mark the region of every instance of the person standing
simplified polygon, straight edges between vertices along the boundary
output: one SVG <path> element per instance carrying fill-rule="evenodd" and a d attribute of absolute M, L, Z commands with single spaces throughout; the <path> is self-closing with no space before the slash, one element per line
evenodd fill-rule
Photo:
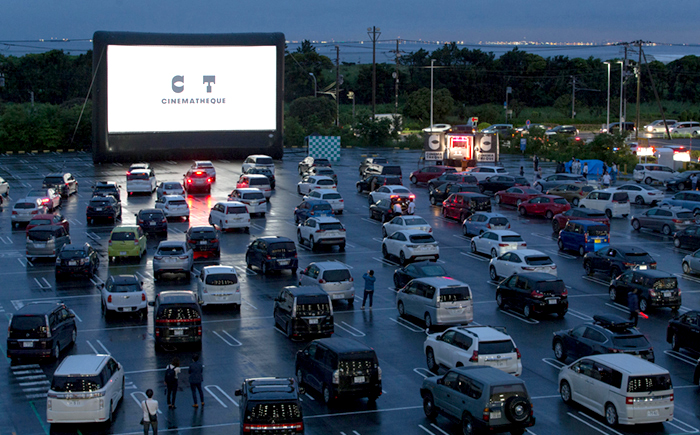
<path fill-rule="evenodd" d="M 169 409 L 177 409 L 175 404 L 178 386 L 178 377 L 181 370 L 179 358 L 175 357 L 172 361 L 166 368 L 165 375 L 166 395 L 166 399 Z"/>
<path fill-rule="evenodd" d="M 611 178 L 610 174 L 606 172 L 602 177 L 602 182 L 603 188 L 607 188 L 610 187 Z"/>
<path fill-rule="evenodd" d="M 572 157 L 569 164 L 569 172 L 573 174 L 575 174 L 575 158 Z"/>
<path fill-rule="evenodd" d="M 196 408 L 198 407 L 197 395 L 197 391 L 199 392 L 199 396 L 201 400 L 201 405 L 204 406 L 204 401 L 202 388 L 203 376 L 203 365 L 199 361 L 199 354 L 195 354 L 192 359 L 192 364 L 191 362 L 188 369 L 189 377 L 189 381 L 193 399 L 193 407 Z"/>
<path fill-rule="evenodd" d="M 376 279 L 374 276 L 374 270 L 370 270 L 362 276 L 365 282 L 363 300 L 362 304 L 361 309 L 364 309 L 366 300 L 369 298 L 369 306 L 370 310 L 372 309 L 373 301 L 374 286 Z"/>
<path fill-rule="evenodd" d="M 628 300 L 627 298 L 628 308 L 630 312 L 629 319 L 633 322 L 635 327 L 637 326 L 639 313 L 639 301 L 637 292 L 639 291 L 634 287 L 628 294 Z"/>
<path fill-rule="evenodd" d="M 147 399 L 141 402 L 141 406 L 143 414 L 143 418 L 142 422 L 144 427 L 144 435 L 149 435 L 149 428 L 153 428 L 153 435 L 157 435 L 158 431 L 157 415 L 158 411 L 158 404 L 157 400 L 153 399 L 154 394 L 152 389 L 148 389 L 146 392 Z"/>
<path fill-rule="evenodd" d="M 398 202 L 400 201 L 396 201 L 393 205 L 392 208 L 393 214 L 394 216 L 401 215 L 402 215 L 402 208 L 400 203 Z"/>
<path fill-rule="evenodd" d="M 611 168 L 611 183 L 613 186 L 616 182 L 618 168 L 615 162 L 613 162 Z"/>
<path fill-rule="evenodd" d="M 415 212 L 415 204 L 414 200 L 409 200 L 409 202 L 407 206 L 407 214 L 409 215 L 413 215 Z"/>
<path fill-rule="evenodd" d="M 691 187 L 693 191 L 697 190 L 697 180 L 698 182 L 697 174 L 695 173 L 693 173 L 690 178 L 691 183 Z"/>
<path fill-rule="evenodd" d="M 581 167 L 580 160 L 576 159 L 574 159 L 574 163 L 572 165 L 574 174 L 579 175 L 581 172 Z"/>
<path fill-rule="evenodd" d="M 533 162 L 534 172 L 537 172 L 539 167 L 539 159 L 537 155 L 535 153 L 533 156 Z"/>
<path fill-rule="evenodd" d="M 522 165 L 520 168 L 520 175 L 521 177 L 524 176 L 524 168 Z"/>
<path fill-rule="evenodd" d="M 585 162 L 583 167 L 582 170 L 582 176 L 587 179 L 588 177 L 589 167 L 588 169 L 588 164 L 589 163 Z"/>

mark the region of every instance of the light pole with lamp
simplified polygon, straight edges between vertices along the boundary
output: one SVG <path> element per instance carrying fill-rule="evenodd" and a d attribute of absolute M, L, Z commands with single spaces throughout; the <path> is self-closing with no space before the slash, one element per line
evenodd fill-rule
<path fill-rule="evenodd" d="M 314 84 L 314 97 L 317 97 L 317 82 L 314 74 L 313 73 L 309 73 L 309 75 L 313 78 Z"/>
<path fill-rule="evenodd" d="M 430 91 L 430 126 L 432 132 L 433 124 L 433 104 L 434 106 L 433 99 L 433 71 L 434 67 L 435 59 L 431 59 L 431 77 L 430 86 L 431 84 Z"/>
<path fill-rule="evenodd" d="M 620 121 L 620 127 L 624 121 L 623 114 L 623 104 L 624 104 L 623 100 L 624 78 L 624 62 L 622 61 L 617 61 L 617 63 L 621 65 L 620 86 L 620 111 L 619 115 Z"/>
<path fill-rule="evenodd" d="M 608 129 L 608 133 L 610 133 L 609 128 L 610 130 L 610 102 L 611 68 L 611 62 L 607 61 L 602 63 L 607 64 L 607 110 L 606 125 L 606 129 Z M 622 126 L 620 126 L 621 131 L 622 133 Z"/>

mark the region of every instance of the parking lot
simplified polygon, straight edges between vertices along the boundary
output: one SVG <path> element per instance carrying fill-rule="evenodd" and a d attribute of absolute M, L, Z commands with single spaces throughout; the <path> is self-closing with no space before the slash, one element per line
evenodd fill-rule
<path fill-rule="evenodd" d="M 232 231 L 221 235 L 221 257 L 216 261 L 195 261 L 195 270 L 209 264 L 232 265 L 238 270 L 243 302 L 240 309 L 204 307 L 202 356 L 206 407 L 193 408 L 185 369 L 181 378 L 176 410 L 166 409 L 163 380 L 165 367 L 176 355 L 186 367 L 194 352 L 190 349 L 155 350 L 151 307 L 147 320 L 129 315 L 102 317 L 99 286 L 111 274 L 135 274 L 143 280 L 149 300 L 162 290 L 196 290 L 195 279 L 153 279 L 152 258 L 159 239 L 149 238 L 147 256 L 139 263 L 108 263 L 107 244 L 112 225 L 86 225 L 85 210 L 95 180 L 114 180 L 125 186 L 126 164 L 94 164 L 89 153 L 0 156 L 0 175 L 10 183 L 10 193 L 0 214 L 0 278 L 4 282 L 0 298 L 0 311 L 8 318 L 29 301 L 62 300 L 74 313 L 78 322 L 78 342 L 64 354 L 108 353 L 124 366 L 127 388 L 112 425 L 50 426 L 46 423 L 46 392 L 57 363 L 20 362 L 17 366 L 2 358 L 0 434 L 83 433 L 141 433 L 139 404 L 150 387 L 160 403 L 159 431 L 163 433 L 226 433 L 239 431 L 238 398 L 233 395 L 245 377 L 294 375 L 294 356 L 306 342 L 293 342 L 273 326 L 273 300 L 283 286 L 296 285 L 297 277 L 286 271 L 265 276 L 246 267 L 244 255 L 248 244 L 260 236 L 284 236 L 297 240 L 293 212 L 302 199 L 297 193 L 298 163 L 304 156 L 303 150 L 287 150 L 283 161 L 275 161 L 277 183 L 265 217 L 253 217 L 250 232 Z M 416 213 L 430 223 L 440 248 L 440 263 L 452 277 L 468 283 L 474 296 L 474 324 L 505 326 L 522 354 L 523 378 L 532 396 L 537 423 L 528 434 L 555 434 L 692 433 L 700 430 L 698 386 L 692 384 L 696 355 L 673 351 L 666 341 L 666 327 L 673 314 L 668 308 L 651 311 L 648 320 L 640 319 L 639 328 L 653 344 L 657 363 L 671 371 L 675 395 L 674 421 L 650 426 L 609 428 L 603 419 L 580 407 L 563 404 L 557 389 L 557 375 L 563 364 L 554 358 L 551 346 L 553 332 L 591 321 L 595 314 L 627 315 L 627 307 L 609 301 L 607 279 L 601 274 L 587 276 L 575 252 L 560 252 L 549 220 L 535 217 L 521 217 L 514 207 L 494 205 L 492 210 L 508 216 L 513 230 L 522 235 L 529 248 L 545 252 L 554 259 L 569 291 L 569 310 L 565 318 L 543 316 L 533 319 L 497 307 L 494 296 L 497 283 L 489 280 L 488 256 L 473 254 L 458 222 L 441 218 L 440 207 L 430 205 L 426 185 L 409 185 L 408 174 L 418 167 L 419 151 L 383 150 L 381 154 L 402 167 L 404 184 L 416 194 Z M 375 150 L 343 149 L 341 161 L 333 166 L 339 178 L 338 190 L 344 198 L 345 212 L 338 217 L 347 229 L 347 249 L 328 248 L 316 251 L 297 245 L 300 268 L 314 261 L 335 260 L 346 263 L 353 272 L 356 294 L 354 307 L 341 302 L 335 305 L 335 336 L 354 338 L 376 349 L 382 371 L 383 394 L 374 404 L 364 399 L 342 401 L 327 407 L 316 393 L 308 391 L 301 400 L 308 434 L 458 434 L 459 427 L 440 417 L 433 423 L 424 417 L 419 389 L 428 372 L 422 346 L 426 336 L 422 321 L 398 317 L 392 275 L 398 265 L 381 257 L 381 223 L 368 218 L 367 195 L 355 192 L 360 160 Z M 54 261 L 28 261 L 25 255 L 25 229 L 13 229 L 10 221 L 11 205 L 32 187 L 40 187 L 45 173 L 69 171 L 79 180 L 80 191 L 66 200 L 59 212 L 70 221 L 72 243 L 90 242 L 102 259 L 99 272 L 93 279 L 54 280 Z M 677 274 L 683 294 L 681 313 L 700 307 L 700 278 L 683 274 L 680 261 L 689 251 L 674 248 L 670 237 L 658 233 L 633 231 L 628 218 L 614 218 L 611 223 L 611 244 L 642 247 L 656 259 L 659 269 Z M 188 226 L 207 225 L 210 207 L 229 195 L 240 175 L 241 161 L 215 160 L 217 178 L 210 195 L 189 195 L 190 221 L 170 221 L 167 240 L 183 240 Z M 128 196 L 122 188 L 123 223 L 133 224 L 138 210 L 153 207 L 155 195 Z M 191 162 L 160 161 L 152 165 L 159 181 L 181 181 Z M 363 285 L 362 274 L 372 268 L 377 279 L 373 310 L 360 309 Z M 532 161 L 505 155 L 504 166 L 514 175 L 522 164 L 531 180 Z M 632 205 L 632 215 L 650 207 Z M 545 175 L 555 172 L 553 166 L 544 162 Z M 5 345 L 5 329 L 0 344 Z"/>

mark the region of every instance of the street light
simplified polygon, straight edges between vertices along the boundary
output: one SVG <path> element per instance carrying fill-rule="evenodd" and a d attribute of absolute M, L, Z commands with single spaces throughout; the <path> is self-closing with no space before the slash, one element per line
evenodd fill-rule
<path fill-rule="evenodd" d="M 309 73 L 309 75 L 313 78 L 314 84 L 314 97 L 317 97 L 317 82 L 315 77 L 313 73 Z"/>
<path fill-rule="evenodd" d="M 435 59 L 431 59 L 431 66 L 430 97 L 430 127 L 432 132 L 433 124 L 433 104 L 434 106 L 433 99 L 433 71 L 434 67 Z"/>
<path fill-rule="evenodd" d="M 611 69 L 611 63 L 607 61 L 606 62 L 602 62 L 607 65 L 607 112 L 606 125 L 606 129 L 608 129 L 608 133 L 610 133 L 609 128 L 610 130 L 610 91 Z M 622 131 L 622 126 L 620 126 L 620 131 Z"/>
<path fill-rule="evenodd" d="M 620 111 L 619 115 L 620 121 L 620 126 L 622 129 L 622 124 L 624 120 L 623 115 L 623 99 L 624 77 L 624 62 L 622 61 L 617 61 L 617 63 L 621 65 L 620 86 Z"/>

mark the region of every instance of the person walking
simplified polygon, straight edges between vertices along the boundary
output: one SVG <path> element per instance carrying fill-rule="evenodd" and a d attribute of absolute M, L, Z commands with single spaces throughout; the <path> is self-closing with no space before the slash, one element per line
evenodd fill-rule
<path fill-rule="evenodd" d="M 587 161 L 586 163 L 585 161 L 583 168 L 582 169 L 582 173 L 581 173 L 583 177 L 587 179 L 588 177 L 589 170 Z"/>
<path fill-rule="evenodd" d="M 608 188 L 609 186 L 610 188 L 611 178 L 610 174 L 606 172 L 602 177 L 602 182 L 603 188 Z"/>
<path fill-rule="evenodd" d="M 581 167 L 580 160 L 576 159 L 574 159 L 574 163 L 572 165 L 573 170 L 572 173 L 579 175 L 581 172 Z"/>
<path fill-rule="evenodd" d="M 629 317 L 630 321 L 633 321 L 634 326 L 636 327 L 638 322 L 639 310 L 639 301 L 637 292 L 639 291 L 634 287 L 628 294 L 628 300 L 627 298 L 628 308 L 630 312 Z"/>
<path fill-rule="evenodd" d="M 175 404 L 178 386 L 178 377 L 181 370 L 179 358 L 175 357 L 172 361 L 166 368 L 165 374 L 166 396 L 166 401 L 168 405 L 169 409 L 177 409 Z"/>
<path fill-rule="evenodd" d="M 618 168 L 615 162 L 613 162 L 611 168 L 611 184 L 613 185 L 616 183 Z"/>
<path fill-rule="evenodd" d="M 409 200 L 409 202 L 407 206 L 407 214 L 409 215 L 413 215 L 415 212 L 415 204 L 414 200 Z"/>
<path fill-rule="evenodd" d="M 197 393 L 198 390 L 202 408 L 204 405 L 204 401 L 202 388 L 203 376 L 203 365 L 199 361 L 199 354 L 195 354 L 192 359 L 192 364 L 191 362 L 188 369 L 189 377 L 189 381 L 193 399 L 193 407 L 198 408 Z"/>
<path fill-rule="evenodd" d="M 370 270 L 362 276 L 365 282 L 363 300 L 362 304 L 361 309 L 364 309 L 366 300 L 369 298 L 369 306 L 370 310 L 372 309 L 373 301 L 374 286 L 376 279 L 374 276 L 374 270 Z"/>
<path fill-rule="evenodd" d="M 149 428 L 152 428 L 153 432 L 153 435 L 157 435 L 158 431 L 157 412 L 158 414 L 158 404 L 157 400 L 153 399 L 154 394 L 152 389 L 148 389 L 146 392 L 147 399 L 141 402 L 141 406 L 143 415 L 142 423 L 144 427 L 144 435 L 149 435 Z"/>
<path fill-rule="evenodd" d="M 535 153 L 533 156 L 533 163 L 534 171 L 537 172 L 539 167 L 539 159 L 537 155 Z"/>
<path fill-rule="evenodd" d="M 693 173 L 690 178 L 691 183 L 691 187 L 693 191 L 697 190 L 697 186 L 698 178 L 696 173 Z"/>

